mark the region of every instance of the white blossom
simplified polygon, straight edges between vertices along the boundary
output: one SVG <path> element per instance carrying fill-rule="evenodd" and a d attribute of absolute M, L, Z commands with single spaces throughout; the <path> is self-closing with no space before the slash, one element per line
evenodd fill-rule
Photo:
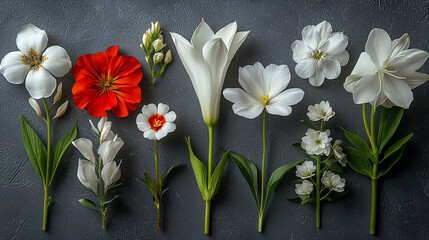
<path fill-rule="evenodd" d="M 347 162 L 347 157 L 345 153 L 343 153 L 343 149 L 340 145 L 342 144 L 342 141 L 340 140 L 336 140 L 333 145 L 332 148 L 334 155 L 334 156 L 339 162 L 342 166 L 343 167 L 345 167 Z"/>
<path fill-rule="evenodd" d="M 166 136 L 169 133 L 173 132 L 176 128 L 174 122 L 176 118 L 176 113 L 173 111 L 169 111 L 169 106 L 163 103 L 159 103 L 157 108 L 155 104 L 144 105 L 142 109 L 142 113 L 138 114 L 136 121 L 137 126 L 139 130 L 143 132 L 144 137 L 153 140 L 159 140 Z"/>
<path fill-rule="evenodd" d="M 302 179 L 310 178 L 311 177 L 315 175 L 316 167 L 313 163 L 312 161 L 306 161 L 301 165 L 297 165 L 296 168 L 296 176 Z"/>
<path fill-rule="evenodd" d="M 320 155 L 325 154 L 323 155 L 329 156 L 331 148 L 330 143 L 332 139 L 333 138 L 329 137 L 330 134 L 330 130 L 327 130 L 323 132 L 314 130 L 312 129 L 308 129 L 305 136 L 302 139 L 301 147 L 309 154 L 312 155 Z"/>
<path fill-rule="evenodd" d="M 335 115 L 335 113 L 330 106 L 329 102 L 327 101 L 323 101 L 318 104 L 308 106 L 308 111 L 307 115 L 311 121 L 317 121 L 322 120 L 327 121 Z"/>
<path fill-rule="evenodd" d="M 345 183 L 345 179 L 342 178 L 338 175 L 328 170 L 323 173 L 321 181 L 329 190 L 332 190 L 338 192 L 342 192 L 344 191 Z"/>
<path fill-rule="evenodd" d="M 296 187 L 295 192 L 299 195 L 307 195 L 312 193 L 314 188 L 314 184 L 307 180 L 305 180 L 300 184 L 296 184 L 295 187 Z"/>

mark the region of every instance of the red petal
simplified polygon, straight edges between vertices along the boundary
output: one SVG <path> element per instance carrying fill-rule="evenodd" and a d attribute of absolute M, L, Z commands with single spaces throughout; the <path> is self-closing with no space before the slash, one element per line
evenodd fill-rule
<path fill-rule="evenodd" d="M 114 80 L 113 84 L 122 84 L 137 85 L 140 83 L 142 76 L 142 72 L 140 69 L 141 65 L 136 58 L 129 56 L 114 56 L 111 60 L 109 67 L 109 74 Z"/>
<path fill-rule="evenodd" d="M 112 57 L 113 59 L 113 57 L 118 55 L 119 46 L 113 46 L 109 47 L 106 51 L 106 52 L 109 58 L 110 61 Z"/>

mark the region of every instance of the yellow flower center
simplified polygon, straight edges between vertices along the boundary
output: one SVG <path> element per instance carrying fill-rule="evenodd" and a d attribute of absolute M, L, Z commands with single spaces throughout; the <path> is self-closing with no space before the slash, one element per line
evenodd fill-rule
<path fill-rule="evenodd" d="M 265 96 L 259 95 L 260 98 L 264 105 L 267 105 L 269 97 L 269 96 L 267 93 Z"/>
<path fill-rule="evenodd" d="M 324 52 L 322 51 L 317 51 L 313 53 L 313 58 L 315 59 L 319 59 L 323 56 Z"/>
<path fill-rule="evenodd" d="M 105 92 L 109 90 L 113 90 L 115 89 L 114 82 L 116 79 L 115 77 L 113 78 L 108 75 L 102 74 L 99 78 L 100 87 L 103 88 L 103 92 Z"/>
<path fill-rule="evenodd" d="M 30 48 L 29 53 L 28 55 L 23 54 L 21 57 L 22 58 L 21 61 L 26 65 L 30 66 L 30 70 L 34 70 L 36 71 L 41 67 L 42 63 L 48 59 L 48 57 L 39 55 L 33 48 Z"/>

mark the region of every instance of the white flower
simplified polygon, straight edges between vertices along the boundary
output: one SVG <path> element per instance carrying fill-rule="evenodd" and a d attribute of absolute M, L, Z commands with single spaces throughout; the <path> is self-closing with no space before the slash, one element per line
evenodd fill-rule
<path fill-rule="evenodd" d="M 94 195 L 98 195 L 97 192 L 98 178 L 96 174 L 95 167 L 95 165 L 91 162 L 87 160 L 83 159 L 79 159 L 77 175 L 78 178 L 83 185 L 89 189 L 90 189 L 96 194 Z"/>
<path fill-rule="evenodd" d="M 316 167 L 313 163 L 312 161 L 306 161 L 301 165 L 297 165 L 296 168 L 296 176 L 302 179 L 310 178 L 311 177 L 315 175 Z"/>
<path fill-rule="evenodd" d="M 95 134 L 99 137 L 100 143 L 104 143 L 103 142 L 108 140 L 112 140 L 115 138 L 115 134 L 111 130 L 112 123 L 111 121 L 107 121 L 107 117 L 102 117 L 98 123 L 97 126 L 97 128 L 95 127 L 91 120 L 89 120 L 92 129 Z M 119 136 L 118 139 L 120 139 Z"/>
<path fill-rule="evenodd" d="M 239 68 L 239 82 L 243 89 L 237 88 L 228 88 L 223 91 L 223 94 L 226 99 L 234 103 L 232 107 L 235 114 L 239 115 L 248 119 L 252 119 L 260 115 L 263 110 L 266 109 L 268 113 L 276 115 L 285 116 L 289 115 L 292 110 L 291 105 L 294 105 L 301 101 L 304 95 L 303 89 L 295 88 L 285 90 L 290 81 L 290 73 L 288 67 L 285 65 L 278 65 L 270 64 L 265 69 L 261 63 L 257 62 L 253 65 L 250 65 Z"/>
<path fill-rule="evenodd" d="M 19 51 L 9 52 L 2 60 L 0 66 L 0 72 L 5 77 L 7 81 L 13 84 L 22 84 L 25 80 L 25 85 L 32 98 L 37 99 L 46 98 L 52 95 L 56 87 L 56 80 L 52 75 L 56 77 L 62 77 L 71 69 L 71 61 L 65 49 L 59 46 L 51 46 L 45 50 L 48 40 L 47 33 L 31 24 L 28 24 L 21 29 L 17 36 L 16 43 Z"/>
<path fill-rule="evenodd" d="M 375 107 L 381 105 L 385 107 L 392 107 L 393 105 L 408 109 L 413 99 L 413 94 L 411 90 L 429 80 L 429 75 L 415 71 L 425 63 L 429 55 L 427 52 L 417 49 L 408 49 L 410 41 L 407 33 L 400 38 L 392 41 L 388 34 L 382 29 L 374 28 L 369 35 L 365 47 L 365 51 L 360 56 L 350 76 L 347 77 L 343 87 L 352 94 L 355 104 L 369 103 Z"/>
<path fill-rule="evenodd" d="M 320 155 L 325 154 L 323 155 L 329 156 L 330 152 L 330 143 L 332 139 L 332 138 L 329 137 L 330 133 L 330 129 L 323 132 L 314 130 L 312 129 L 308 129 L 305 136 L 302 139 L 301 147 L 309 154 L 314 155 Z"/>
<path fill-rule="evenodd" d="M 299 195 L 306 195 L 311 194 L 314 188 L 314 186 L 310 181 L 306 180 L 305 180 L 301 183 L 303 184 L 296 184 L 295 187 L 296 187 L 295 192 Z"/>
<path fill-rule="evenodd" d="M 96 159 L 94 154 L 93 151 L 93 146 L 92 142 L 88 139 L 84 138 L 79 138 L 73 141 L 72 142 L 72 143 L 79 151 L 83 156 L 94 164 L 96 163 Z"/>
<path fill-rule="evenodd" d="M 103 166 L 101 173 L 102 178 L 104 183 L 104 192 L 106 193 L 113 184 L 118 181 L 121 175 L 120 166 L 122 161 L 120 162 L 118 166 L 117 166 L 115 161 L 112 161 L 107 164 L 108 165 Z"/>
<path fill-rule="evenodd" d="M 166 45 L 167 44 L 164 44 L 162 39 L 156 39 L 152 44 L 152 45 L 156 52 L 158 52 L 163 49 Z"/>
<path fill-rule="evenodd" d="M 105 141 L 100 145 L 98 149 L 98 153 L 101 158 L 103 162 L 103 166 L 105 166 L 109 163 L 113 161 L 117 154 L 124 144 L 124 143 L 121 139 L 116 136 L 115 136 L 113 140 L 109 140 Z"/>
<path fill-rule="evenodd" d="M 204 122 L 211 127 L 217 123 L 219 116 L 220 97 L 226 73 L 232 59 L 238 49 L 247 37 L 250 32 L 236 32 L 237 28 L 236 22 L 229 24 L 220 30 L 215 34 L 209 26 L 203 20 L 194 33 L 191 39 L 191 43 L 180 35 L 175 33 L 171 33 L 175 45 L 180 58 L 192 82 L 195 91 L 199 100 Z"/>
<path fill-rule="evenodd" d="M 297 40 L 292 43 L 293 59 L 297 64 L 295 70 L 298 76 L 304 79 L 308 78 L 312 86 L 319 86 L 323 83 L 325 78 L 330 79 L 336 79 L 340 74 L 342 66 L 346 65 L 349 59 L 349 54 L 345 49 L 348 44 L 348 38 L 341 32 L 332 33 L 332 27 L 329 22 L 324 21 L 316 25 L 307 25 L 302 31 L 302 40 Z"/>
<path fill-rule="evenodd" d="M 164 64 L 169 64 L 172 60 L 172 55 L 171 50 L 168 50 L 166 54 L 165 53 Z"/>
<path fill-rule="evenodd" d="M 322 120 L 327 121 L 335 115 L 335 113 L 330 106 L 329 102 L 327 101 L 323 101 L 319 104 L 311 105 L 308 106 L 308 111 L 307 115 L 311 121 L 317 121 Z"/>
<path fill-rule="evenodd" d="M 329 190 L 333 190 L 337 192 L 342 192 L 344 191 L 345 183 L 345 179 L 341 178 L 339 175 L 335 174 L 328 170 L 323 173 L 321 181 Z"/>
<path fill-rule="evenodd" d="M 169 111 L 168 105 L 162 103 L 158 103 L 158 109 L 154 104 L 144 105 L 142 109 L 142 113 L 138 114 L 136 121 L 137 126 L 140 131 L 144 132 L 144 137 L 153 140 L 159 140 L 166 136 L 167 134 L 172 132 L 176 129 L 176 125 L 173 123 L 176 119 L 176 115 L 174 111 Z"/>
<path fill-rule="evenodd" d="M 156 64 L 162 61 L 162 60 L 164 56 L 162 52 L 157 52 L 159 53 L 155 53 L 153 56 L 153 60 L 154 64 Z"/>
<path fill-rule="evenodd" d="M 345 167 L 347 162 L 347 158 L 345 153 L 343 153 L 343 149 L 340 145 L 342 144 L 342 141 L 340 140 L 336 140 L 333 145 L 332 148 L 334 155 L 334 156 L 339 162 L 342 166 L 343 167 Z"/>

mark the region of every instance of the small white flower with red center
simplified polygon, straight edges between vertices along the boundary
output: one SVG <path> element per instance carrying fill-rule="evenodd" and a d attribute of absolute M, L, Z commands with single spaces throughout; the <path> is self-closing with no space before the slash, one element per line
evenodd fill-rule
<path fill-rule="evenodd" d="M 172 132 L 176 129 L 176 125 L 173 123 L 176 119 L 176 115 L 174 111 L 169 111 L 168 105 L 161 103 L 159 103 L 157 108 L 155 104 L 144 105 L 142 109 L 142 113 L 138 114 L 136 121 L 137 126 L 140 131 L 144 132 L 144 137 L 150 140 L 159 140 L 166 136 L 168 133 Z"/>

